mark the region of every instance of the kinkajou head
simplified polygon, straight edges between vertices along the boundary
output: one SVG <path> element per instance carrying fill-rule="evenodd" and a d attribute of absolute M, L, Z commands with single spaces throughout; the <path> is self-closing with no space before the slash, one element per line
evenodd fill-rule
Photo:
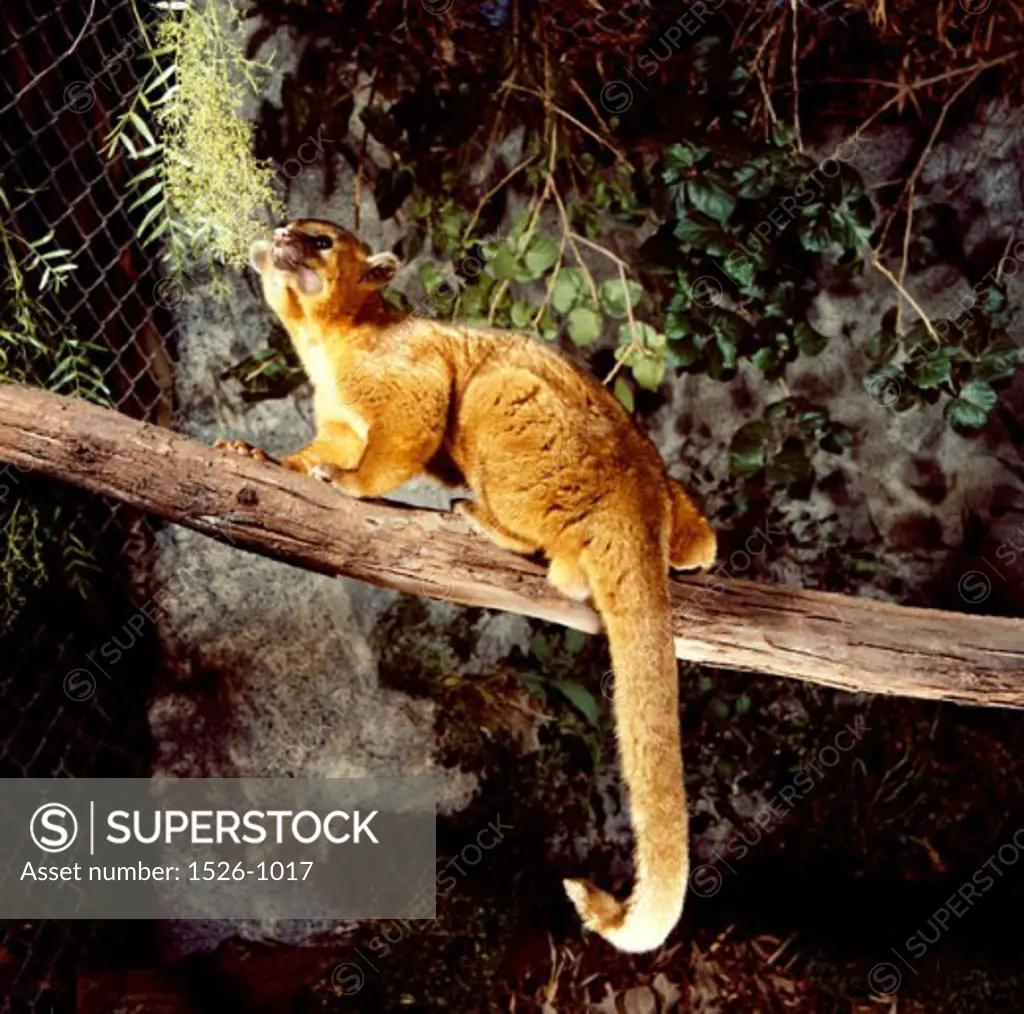
<path fill-rule="evenodd" d="M 270 239 L 255 241 L 250 250 L 250 263 L 260 276 L 268 303 L 279 313 L 292 317 L 299 308 L 305 316 L 319 317 L 327 310 L 332 314 L 347 311 L 355 315 L 369 297 L 391 281 L 400 267 L 399 259 L 389 252 L 373 254 L 354 234 L 332 223 L 318 220 L 297 220 L 275 229 Z"/>

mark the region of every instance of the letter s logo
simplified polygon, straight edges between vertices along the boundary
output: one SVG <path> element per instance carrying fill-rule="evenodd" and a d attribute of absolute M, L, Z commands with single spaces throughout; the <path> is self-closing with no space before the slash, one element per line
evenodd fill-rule
<path fill-rule="evenodd" d="M 78 822 L 70 808 L 61 803 L 47 803 L 37 808 L 30 821 L 30 835 L 35 845 L 43 851 L 49 853 L 56 853 L 64 851 L 74 843 L 78 833 Z"/>

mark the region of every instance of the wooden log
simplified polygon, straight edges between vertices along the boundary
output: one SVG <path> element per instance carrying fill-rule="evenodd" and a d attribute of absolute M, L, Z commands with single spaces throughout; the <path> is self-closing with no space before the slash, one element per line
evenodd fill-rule
<path fill-rule="evenodd" d="M 601 627 L 591 607 L 564 599 L 547 584 L 543 566 L 495 547 L 449 513 L 353 499 L 313 479 L 213 449 L 174 432 L 135 421 L 116 412 L 35 389 L 0 385 L 0 460 L 10 463 L 0 481 L 16 493 L 19 466 L 103 494 L 245 549 L 330 575 L 342 575 L 406 592 L 535 617 L 594 634 Z M 805 680 L 851 691 L 940 699 L 971 704 L 1024 707 L 1024 621 L 907 607 L 829 593 L 710 576 L 683 577 L 671 582 L 677 656 L 697 662 Z"/>

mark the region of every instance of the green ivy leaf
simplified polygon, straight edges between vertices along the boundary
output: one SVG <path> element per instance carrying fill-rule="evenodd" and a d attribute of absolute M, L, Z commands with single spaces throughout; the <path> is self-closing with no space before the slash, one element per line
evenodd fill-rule
<path fill-rule="evenodd" d="M 618 319 L 627 318 L 628 310 L 636 307 L 643 295 L 643 287 L 634 280 L 627 279 L 625 288 L 619 278 L 607 280 L 600 285 L 599 290 L 601 301 L 601 306 L 608 315 Z"/>
<path fill-rule="evenodd" d="M 866 350 L 868 357 L 877 362 L 890 362 L 895 356 L 899 346 L 899 338 L 895 330 L 895 308 L 891 308 L 883 316 L 879 329 L 872 333 L 868 340 Z"/>
<path fill-rule="evenodd" d="M 670 146 L 665 152 L 665 167 L 662 173 L 662 177 L 665 182 L 670 184 L 675 183 L 685 176 L 687 171 L 693 168 L 697 163 L 710 150 L 705 147 L 700 147 L 688 142 L 682 142 Z"/>
<path fill-rule="evenodd" d="M 734 369 L 741 346 L 752 333 L 752 327 L 741 317 L 732 311 L 716 309 L 708 313 L 708 322 L 712 329 L 720 356 L 716 357 L 718 369 L 723 372 Z"/>
<path fill-rule="evenodd" d="M 734 346 L 739 347 L 753 335 L 753 327 L 739 314 L 729 310 L 716 308 L 708 313 L 708 322 L 720 338 L 724 338 Z"/>
<path fill-rule="evenodd" d="M 856 207 L 865 197 L 863 180 L 848 162 L 842 162 L 839 180 L 841 197 L 844 203 L 852 208 Z"/>
<path fill-rule="evenodd" d="M 537 325 L 538 332 L 543 340 L 553 341 L 558 335 L 559 329 L 559 325 L 551 314 L 548 309 L 545 309 Z"/>
<path fill-rule="evenodd" d="M 566 314 L 576 303 L 580 291 L 572 277 L 567 277 L 567 270 L 562 270 L 558 274 L 552 294 L 551 305 L 555 311 L 561 314 Z"/>
<path fill-rule="evenodd" d="M 929 355 L 924 352 L 924 347 L 918 345 L 909 350 L 910 375 L 915 385 L 923 390 L 939 387 L 950 380 L 951 374 L 951 354 L 949 349 L 941 349 L 936 353 Z"/>
<path fill-rule="evenodd" d="M 581 303 L 595 309 L 599 308 L 594 304 L 593 295 L 586 274 L 581 267 L 567 267 L 563 266 L 559 271 L 555 289 L 556 294 L 561 288 L 560 305 L 568 304 L 564 310 L 559 308 L 559 312 L 566 313 L 574 305 Z"/>
<path fill-rule="evenodd" d="M 666 311 L 670 314 L 680 314 L 690 309 L 692 302 L 688 280 L 678 282 L 676 288 L 666 307 Z"/>
<path fill-rule="evenodd" d="M 666 365 L 664 357 L 642 356 L 631 357 L 631 368 L 634 378 L 640 386 L 648 390 L 656 391 L 664 379 Z"/>
<path fill-rule="evenodd" d="M 717 347 L 720 353 L 720 367 L 723 372 L 735 369 L 738 353 L 738 347 L 730 341 L 729 338 L 722 335 L 716 335 L 716 341 Z"/>
<path fill-rule="evenodd" d="M 634 321 L 632 330 L 628 322 L 619 326 L 618 337 L 620 346 L 625 347 L 635 340 L 640 348 L 661 353 L 665 350 L 668 338 L 649 323 L 642 321 Z"/>
<path fill-rule="evenodd" d="M 692 247 L 721 255 L 726 248 L 727 238 L 718 224 L 714 220 L 693 211 L 690 215 L 677 221 L 674 231 L 675 237 Z"/>
<path fill-rule="evenodd" d="M 717 338 L 712 336 L 711 340 L 704 342 L 702 350 L 704 362 L 704 371 L 711 379 L 720 381 L 726 379 L 728 370 L 725 364 L 721 347 Z"/>
<path fill-rule="evenodd" d="M 617 377 L 614 382 L 613 391 L 614 395 L 629 413 L 632 414 L 635 407 L 634 397 L 632 389 L 626 380 L 621 377 Z"/>
<path fill-rule="evenodd" d="M 998 398 L 996 391 L 986 382 L 978 380 L 971 380 L 963 386 L 959 394 L 959 400 L 988 412 L 996 405 Z"/>
<path fill-rule="evenodd" d="M 686 185 L 687 196 L 695 209 L 722 225 L 732 214 L 736 204 L 736 199 L 721 176 L 712 172 L 708 172 L 695 179 L 688 181 Z"/>
<path fill-rule="evenodd" d="M 813 357 L 819 355 L 828 344 L 829 338 L 815 329 L 805 322 L 799 322 L 794 329 L 794 336 L 797 347 L 801 354 Z"/>
<path fill-rule="evenodd" d="M 743 65 L 736 65 L 730 73 L 728 80 L 730 84 L 729 93 L 734 96 L 740 96 L 753 79 L 751 73 Z"/>
<path fill-rule="evenodd" d="M 775 370 L 780 364 L 780 357 L 777 349 L 773 346 L 768 345 L 760 347 L 751 357 L 752 362 L 764 373 L 768 374 Z"/>
<path fill-rule="evenodd" d="M 438 267 L 433 261 L 426 261 L 417 268 L 417 275 L 425 290 L 430 293 L 443 278 Z"/>
<path fill-rule="evenodd" d="M 734 435 L 730 444 L 730 473 L 735 477 L 746 477 L 756 474 L 764 465 L 765 446 L 772 434 L 772 427 L 764 420 L 754 420 L 741 426 Z"/>
<path fill-rule="evenodd" d="M 487 293 L 485 287 L 481 285 L 471 285 L 464 291 L 461 306 L 461 313 L 466 316 L 481 316 L 486 317 L 487 309 Z"/>
<path fill-rule="evenodd" d="M 531 321 L 534 311 L 530 305 L 521 301 L 513 301 L 510 311 L 510 317 L 513 327 L 521 329 L 526 327 Z"/>
<path fill-rule="evenodd" d="M 592 344 L 599 337 L 602 327 L 602 320 L 599 314 L 587 307 L 578 306 L 570 312 L 567 319 L 568 334 L 576 346 L 586 346 Z"/>
<path fill-rule="evenodd" d="M 753 285 L 759 265 L 755 259 L 740 248 L 731 251 L 722 262 L 722 267 L 726 274 L 732 278 L 742 287 Z"/>
<path fill-rule="evenodd" d="M 530 653 L 541 662 L 545 664 L 550 664 L 553 659 L 553 652 L 550 644 L 546 638 L 541 634 L 537 634 L 532 637 L 528 645 Z"/>
<path fill-rule="evenodd" d="M 490 264 L 491 271 L 498 279 L 506 281 L 515 280 L 520 270 L 519 266 L 515 257 L 507 247 L 500 247 Z"/>
<path fill-rule="evenodd" d="M 529 229 L 531 217 L 529 211 L 525 210 L 518 214 L 504 241 L 507 248 L 517 257 L 524 255 L 526 246 L 529 241 Z"/>
<path fill-rule="evenodd" d="M 591 725 L 596 727 L 599 723 L 600 715 L 600 708 L 593 694 L 584 686 L 574 681 L 566 680 L 557 680 L 552 683 L 566 699 Z"/>
<path fill-rule="evenodd" d="M 840 242 L 846 249 L 855 250 L 869 244 L 874 231 L 873 224 L 864 224 L 851 215 L 839 215 L 839 232 L 841 236 Z"/>
<path fill-rule="evenodd" d="M 587 640 L 587 636 L 578 630 L 571 629 L 566 631 L 564 639 L 564 644 L 567 651 L 571 654 L 578 654 L 584 647 Z"/>
<path fill-rule="evenodd" d="M 1007 298 L 1003 287 L 993 285 L 987 290 L 984 305 L 984 309 L 987 315 L 993 316 L 1002 311 L 1007 306 Z"/>
<path fill-rule="evenodd" d="M 1020 364 L 1024 362 L 1024 349 L 1017 348 L 1011 344 L 998 343 L 986 349 L 974 365 L 972 371 L 972 379 L 982 380 L 991 382 L 1008 379 L 1013 376 Z"/>
<path fill-rule="evenodd" d="M 788 281 L 783 281 L 774 288 L 766 301 L 764 313 L 768 317 L 773 317 L 785 320 L 790 320 L 796 311 L 797 304 L 795 283 Z"/>
<path fill-rule="evenodd" d="M 666 358 L 669 364 L 676 368 L 687 368 L 701 359 L 702 351 L 692 334 L 685 334 L 680 337 L 672 339 L 666 354 Z"/>
<path fill-rule="evenodd" d="M 819 253 L 827 251 L 833 243 L 831 228 L 827 215 L 816 219 L 802 219 L 798 228 L 798 235 L 805 250 Z"/>
<path fill-rule="evenodd" d="M 525 265 L 531 276 L 530 280 L 538 278 L 555 265 L 559 255 L 559 245 L 546 236 L 535 236 L 531 242 L 523 258 Z"/>
<path fill-rule="evenodd" d="M 957 427 L 968 430 L 974 430 L 982 428 L 988 422 L 989 410 L 961 398 L 952 399 L 946 406 L 946 416 L 950 423 Z"/>
<path fill-rule="evenodd" d="M 671 341 L 678 341 L 683 340 L 691 336 L 693 332 L 693 327 L 692 322 L 689 316 L 682 313 L 675 312 L 671 312 L 666 316 L 665 327 L 665 331 L 667 338 Z"/>
<path fill-rule="evenodd" d="M 761 200 L 768 196 L 772 189 L 775 181 L 774 174 L 764 160 L 759 159 L 739 166 L 733 173 L 733 180 L 737 187 L 737 195 L 742 198 L 752 200 Z"/>

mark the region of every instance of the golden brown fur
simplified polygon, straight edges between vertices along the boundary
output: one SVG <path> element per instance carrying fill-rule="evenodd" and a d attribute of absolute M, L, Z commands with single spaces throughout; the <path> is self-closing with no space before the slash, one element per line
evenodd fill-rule
<path fill-rule="evenodd" d="M 614 669 L 614 704 L 624 777 L 629 787 L 636 842 L 636 887 L 624 904 L 584 881 L 565 881 L 584 922 L 622 950 L 641 951 L 659 946 L 680 916 L 688 875 L 687 817 L 680 749 L 677 678 L 666 573 L 669 567 L 708 567 L 715 559 L 716 536 L 677 482 L 668 478 L 656 449 L 607 390 L 547 346 L 516 332 L 475 330 L 397 314 L 386 308 L 378 292 L 399 266 L 390 254 L 371 256 L 354 236 L 329 222 L 299 221 L 276 231 L 273 242 L 255 244 L 252 257 L 267 299 L 287 329 L 314 387 L 317 435 L 311 444 L 283 460 L 284 466 L 326 478 L 351 495 L 377 498 L 424 471 L 449 482 L 463 476 L 475 499 L 458 507 L 496 543 L 519 552 L 545 554 L 552 583 L 568 596 L 592 599 L 607 627 Z"/>

